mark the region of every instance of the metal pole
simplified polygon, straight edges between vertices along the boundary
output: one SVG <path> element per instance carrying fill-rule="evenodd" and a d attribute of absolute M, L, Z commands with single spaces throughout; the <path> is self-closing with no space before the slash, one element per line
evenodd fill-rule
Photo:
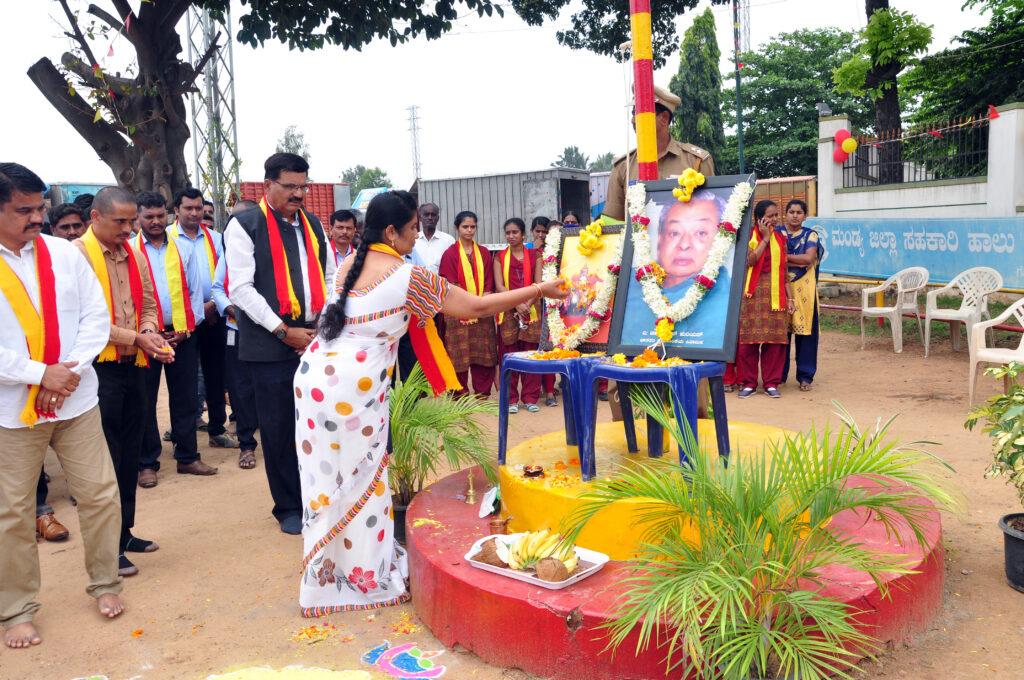
<path fill-rule="evenodd" d="M 638 177 L 640 181 L 658 180 L 658 155 L 656 133 L 656 119 L 654 105 L 653 72 L 651 33 L 650 0 L 630 0 L 632 51 L 634 71 L 634 106 L 637 143 Z"/>
<path fill-rule="evenodd" d="M 740 65 L 739 59 L 740 49 L 739 0 L 734 0 L 733 5 L 734 31 L 734 56 L 736 91 L 737 133 L 739 170 L 741 174 L 745 174 L 745 168 L 743 142 L 743 123 L 741 97 L 741 88 Z"/>

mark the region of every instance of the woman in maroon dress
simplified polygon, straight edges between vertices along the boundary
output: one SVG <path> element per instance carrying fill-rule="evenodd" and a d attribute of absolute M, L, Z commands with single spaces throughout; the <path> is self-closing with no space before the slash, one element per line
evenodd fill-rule
<path fill-rule="evenodd" d="M 495 292 L 503 292 L 528 287 L 541 281 L 538 250 L 524 248 L 525 224 L 522 219 L 513 216 L 504 223 L 504 232 L 509 246 L 493 260 Z M 541 311 L 538 304 L 528 305 L 523 303 L 511 311 L 498 315 L 499 351 L 501 356 L 513 352 L 536 350 L 540 341 Z M 509 413 L 517 413 L 521 399 L 526 410 L 533 413 L 539 410 L 537 404 L 541 387 L 541 374 L 511 372 L 509 378 Z"/>
<path fill-rule="evenodd" d="M 464 391 L 469 391 L 471 375 L 473 392 L 483 397 L 489 396 L 497 362 L 497 338 L 493 316 L 476 319 L 465 319 L 445 315 L 445 346 Z M 472 211 L 461 211 L 456 217 L 454 223 L 459 239 L 443 253 L 437 273 L 453 284 L 478 297 L 494 293 L 494 273 L 491 255 L 486 248 L 481 248 L 475 241 L 477 226 L 477 217 Z"/>

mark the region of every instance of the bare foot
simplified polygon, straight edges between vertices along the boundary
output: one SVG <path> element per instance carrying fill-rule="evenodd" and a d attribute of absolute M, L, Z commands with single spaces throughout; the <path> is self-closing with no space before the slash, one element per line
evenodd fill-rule
<path fill-rule="evenodd" d="M 4 643 L 11 648 L 26 648 L 31 646 L 40 644 L 42 640 L 32 622 L 25 622 L 11 627 L 6 632 L 4 636 Z"/>
<path fill-rule="evenodd" d="M 122 602 L 117 594 L 110 593 L 101 595 L 97 598 L 98 606 L 100 613 L 109 618 L 115 618 L 121 614 L 125 608 Z"/>

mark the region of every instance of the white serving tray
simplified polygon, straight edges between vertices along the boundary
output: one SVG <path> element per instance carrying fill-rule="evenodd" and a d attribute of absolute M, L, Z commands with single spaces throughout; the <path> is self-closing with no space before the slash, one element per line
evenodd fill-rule
<path fill-rule="evenodd" d="M 491 538 L 495 538 L 509 545 L 515 542 L 522 534 L 498 535 L 482 537 L 474 543 L 464 557 L 473 566 L 480 569 L 521 581 L 543 588 L 556 590 L 563 589 L 580 581 L 600 571 L 610 558 L 605 554 L 579 547 L 574 547 L 581 566 L 586 562 L 590 565 L 578 570 L 566 580 L 559 582 L 551 582 L 540 579 L 529 572 L 498 567 L 473 560 L 472 558 L 481 551 L 482 544 Z"/>

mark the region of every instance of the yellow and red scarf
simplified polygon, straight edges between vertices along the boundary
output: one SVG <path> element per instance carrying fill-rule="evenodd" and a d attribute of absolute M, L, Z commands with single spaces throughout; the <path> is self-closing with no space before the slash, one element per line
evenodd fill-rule
<path fill-rule="evenodd" d="M 510 275 L 511 261 L 513 257 L 510 246 L 499 256 L 502 262 L 503 282 L 506 290 L 512 291 Z M 524 248 L 524 254 L 522 263 L 523 273 L 523 287 L 527 287 L 533 283 L 532 263 L 529 251 Z M 530 304 L 530 323 L 535 322 L 538 318 L 535 305 Z M 503 322 L 505 312 L 498 314 L 498 324 Z"/>
<path fill-rule="evenodd" d="M 289 265 L 274 212 L 268 209 L 265 195 L 260 201 L 259 206 L 267 222 L 269 240 L 275 280 L 276 293 L 279 304 L 279 315 L 290 314 L 293 319 L 297 319 L 301 312 L 301 305 L 292 284 Z M 299 214 L 302 223 L 307 261 L 307 271 L 311 302 L 311 312 L 315 315 L 323 309 L 326 298 L 326 287 L 323 270 L 319 260 L 319 245 L 304 211 L 300 209 Z"/>
<path fill-rule="evenodd" d="M 432 317 L 422 319 L 415 312 L 411 312 L 412 318 L 408 327 L 408 332 L 414 351 L 435 396 L 450 390 L 460 390 L 462 387 L 457 377 L 452 363 L 440 338 Z M 382 243 L 374 243 L 369 246 L 369 250 L 391 256 L 403 261 L 402 257 L 396 250 Z M 422 322 L 426 323 L 421 327 Z"/>
<path fill-rule="evenodd" d="M 457 241 L 456 245 L 460 258 L 460 266 L 458 274 L 458 282 L 461 287 L 471 294 L 478 296 L 483 296 L 485 283 L 485 275 L 482 255 L 479 246 L 473 241 L 473 260 L 472 267 L 461 243 Z M 472 324 L 477 323 L 477 319 L 459 319 L 462 324 Z"/>
<path fill-rule="evenodd" d="M 175 332 L 190 332 L 195 330 L 195 319 L 191 304 L 191 300 L 182 259 L 174 239 L 169 235 L 164 234 L 167 241 L 167 247 L 164 257 L 165 270 L 172 307 L 172 325 Z M 136 246 L 145 259 L 155 286 L 155 274 L 146 249 L 143 236 L 140 232 L 136 242 Z M 155 298 L 159 323 L 164 325 L 164 317 L 159 295 L 155 294 Z"/>
<path fill-rule="evenodd" d="M 200 228 L 204 235 L 204 241 L 211 281 L 213 280 L 218 259 L 215 246 L 210 231 L 204 225 L 200 224 Z M 176 238 L 182 237 L 177 220 L 167 231 L 172 236 Z"/>
<path fill-rule="evenodd" d="M 56 301 L 55 280 L 50 253 L 43 238 L 37 238 L 34 243 L 34 253 L 39 294 L 40 310 L 36 309 L 23 283 L 7 263 L 0 257 L 0 288 L 11 306 L 22 330 L 25 335 L 30 357 L 34 361 L 41 362 L 48 366 L 58 363 L 60 354 L 59 324 Z M 36 408 L 36 401 L 41 385 L 30 385 L 26 403 L 19 420 L 32 429 L 40 417 L 55 417 L 54 411 L 41 411 Z"/>
<path fill-rule="evenodd" d="M 770 278 L 771 284 L 771 310 L 776 311 L 784 311 L 786 307 L 785 280 L 785 263 L 786 243 L 785 236 L 779 232 L 773 230 L 771 239 L 769 243 L 771 264 Z M 748 267 L 744 290 L 744 296 L 749 298 L 753 296 L 762 270 L 765 258 L 763 253 L 754 265 Z M 759 231 L 755 228 L 751 236 L 748 247 L 754 249 L 762 240 Z"/>
<path fill-rule="evenodd" d="M 87 255 L 93 270 L 101 285 L 111 318 L 111 324 L 115 325 L 115 319 L 109 273 L 101 245 L 95 236 L 91 226 L 81 238 L 86 247 Z M 139 330 L 140 317 L 143 305 L 143 290 L 141 274 L 138 260 L 129 243 L 123 245 L 127 254 L 129 273 L 130 290 L 135 308 L 135 331 Z M 116 361 L 121 358 L 114 344 L 110 343 L 99 354 L 97 361 L 102 362 Z M 135 366 L 148 366 L 148 360 L 143 350 L 137 349 L 135 360 Z"/>

